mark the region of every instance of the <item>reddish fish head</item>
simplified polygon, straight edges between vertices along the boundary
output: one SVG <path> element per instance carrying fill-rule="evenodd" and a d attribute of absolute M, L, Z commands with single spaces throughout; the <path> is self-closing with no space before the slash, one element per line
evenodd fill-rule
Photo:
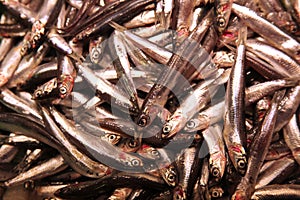
<path fill-rule="evenodd" d="M 245 151 L 243 147 L 239 144 L 234 144 L 228 147 L 229 153 L 229 155 L 232 161 L 234 166 L 239 173 L 243 175 L 244 174 L 245 174 L 247 166 L 247 160 Z"/>

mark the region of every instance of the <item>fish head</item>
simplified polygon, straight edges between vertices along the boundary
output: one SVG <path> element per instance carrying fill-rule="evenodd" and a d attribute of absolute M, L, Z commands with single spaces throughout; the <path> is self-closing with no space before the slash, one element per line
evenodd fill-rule
<path fill-rule="evenodd" d="M 247 160 L 245 150 L 243 146 L 239 144 L 235 144 L 235 142 L 233 145 L 229 146 L 229 155 L 231 159 L 236 170 L 241 174 L 245 174 L 247 166 Z"/>
<path fill-rule="evenodd" d="M 73 77 L 69 75 L 62 75 L 60 78 L 60 82 L 59 80 L 58 87 L 61 100 L 62 99 L 66 97 L 71 94 L 72 88 L 73 90 L 74 81 Z"/>
<path fill-rule="evenodd" d="M 231 13 L 231 9 L 233 1 L 234 0 L 227 0 L 229 1 L 224 1 L 222 2 L 218 1 L 214 2 L 218 5 L 215 6 L 216 22 L 217 31 L 220 33 L 222 33 L 225 29 L 226 28 L 229 21 L 229 18 Z M 220 3 L 217 3 L 218 2 Z"/>
<path fill-rule="evenodd" d="M 149 159 L 156 160 L 156 159 L 160 159 L 161 157 L 160 158 L 160 154 L 157 150 L 157 149 L 146 144 L 143 144 L 138 151 L 139 154 Z"/>
<path fill-rule="evenodd" d="M 170 165 L 167 166 L 159 169 L 159 170 L 162 176 L 166 183 L 170 186 L 175 187 L 175 186 L 178 181 L 177 171 L 176 170 L 174 166 Z"/>
<path fill-rule="evenodd" d="M 103 139 L 114 145 L 118 144 L 120 142 L 121 138 L 121 136 L 117 134 L 109 133 L 107 135 L 106 133 L 103 137 Z"/>
<path fill-rule="evenodd" d="M 219 198 L 223 197 L 224 191 L 221 187 L 217 186 L 213 187 L 209 190 L 209 192 L 211 197 L 214 198 Z"/>
<path fill-rule="evenodd" d="M 34 91 L 32 99 L 33 98 L 35 100 L 39 100 L 50 99 L 57 98 L 59 96 L 59 92 L 57 84 L 57 80 L 58 79 L 54 78 L 40 86 Z"/>
<path fill-rule="evenodd" d="M 177 132 L 181 130 L 181 128 L 184 128 L 184 124 L 182 127 L 183 117 L 182 113 L 178 113 L 180 114 L 175 114 L 169 119 L 167 121 L 162 128 L 162 133 L 161 135 L 163 139 L 167 139 L 171 138 L 175 136 Z"/>

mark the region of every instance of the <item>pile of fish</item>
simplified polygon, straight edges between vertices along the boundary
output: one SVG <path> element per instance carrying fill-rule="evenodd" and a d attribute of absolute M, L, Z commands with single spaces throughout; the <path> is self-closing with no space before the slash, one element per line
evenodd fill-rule
<path fill-rule="evenodd" d="M 238 200 L 255 199 L 300 199 L 300 37 L 300 0 L 159 0 L 0 0 L 0 144 L 0 199 L 80 199 L 141 200 L 226 199 Z"/>

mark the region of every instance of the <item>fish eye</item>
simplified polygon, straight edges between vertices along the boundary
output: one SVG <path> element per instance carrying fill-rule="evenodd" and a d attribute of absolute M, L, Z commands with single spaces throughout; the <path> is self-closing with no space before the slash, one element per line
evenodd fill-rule
<path fill-rule="evenodd" d="M 194 120 L 189 120 L 186 125 L 187 128 L 194 128 L 196 124 Z"/>
<path fill-rule="evenodd" d="M 216 190 L 213 190 L 212 192 L 212 196 L 213 198 L 217 198 L 220 197 L 220 193 Z"/>
<path fill-rule="evenodd" d="M 59 90 L 61 94 L 66 94 L 67 92 L 67 91 L 66 87 L 62 86 L 62 88 L 61 86 Z"/>
<path fill-rule="evenodd" d="M 112 134 L 111 133 L 108 137 L 109 141 L 112 141 L 116 139 L 116 135 Z"/>
<path fill-rule="evenodd" d="M 130 166 L 131 166 L 131 163 L 127 161 L 125 161 L 125 165 Z"/>
<path fill-rule="evenodd" d="M 145 127 L 148 123 L 149 119 L 150 118 L 145 115 L 142 115 L 138 121 L 138 125 L 142 127 Z"/>
<path fill-rule="evenodd" d="M 246 164 L 244 160 L 243 159 L 239 159 L 237 163 L 237 164 L 240 169 L 244 169 L 246 166 Z"/>
<path fill-rule="evenodd" d="M 215 167 L 213 167 L 212 171 L 212 175 L 215 177 L 219 177 L 220 176 L 220 172 L 219 169 L 218 169 Z"/>
<path fill-rule="evenodd" d="M 99 49 L 94 48 L 92 51 L 92 57 L 95 61 L 96 60 L 100 57 L 100 53 L 102 53 L 97 50 Z"/>
<path fill-rule="evenodd" d="M 37 90 L 34 94 L 35 97 L 41 97 L 42 95 L 42 91 L 41 90 Z"/>
<path fill-rule="evenodd" d="M 167 134 L 171 131 L 172 127 L 171 125 L 165 125 L 163 128 L 163 134 Z"/>
<path fill-rule="evenodd" d="M 138 143 L 134 140 L 129 140 L 128 144 L 130 148 L 131 147 L 132 148 L 137 147 Z"/>
<path fill-rule="evenodd" d="M 158 156 L 159 154 L 157 150 L 152 150 L 151 153 L 153 156 Z"/>
<path fill-rule="evenodd" d="M 221 16 L 217 18 L 217 25 L 222 28 L 224 28 L 226 24 L 226 21 L 224 17 Z"/>
<path fill-rule="evenodd" d="M 140 161 L 136 159 L 133 159 L 131 162 L 132 165 L 135 166 L 139 166 L 140 165 Z"/>
<path fill-rule="evenodd" d="M 167 179 L 169 182 L 174 182 L 175 180 L 175 175 L 171 173 L 172 174 L 168 174 Z"/>

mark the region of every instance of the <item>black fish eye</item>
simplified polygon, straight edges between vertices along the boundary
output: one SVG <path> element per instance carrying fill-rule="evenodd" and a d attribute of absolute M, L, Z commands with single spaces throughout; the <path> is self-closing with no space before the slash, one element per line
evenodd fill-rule
<path fill-rule="evenodd" d="M 61 94 L 66 94 L 67 92 L 67 91 L 66 87 L 62 86 L 64 87 L 60 87 L 60 89 L 59 89 Z"/>
<path fill-rule="evenodd" d="M 183 198 L 181 195 L 177 194 L 176 195 L 175 199 L 178 200 L 182 200 Z"/>
<path fill-rule="evenodd" d="M 217 22 L 218 26 L 222 28 L 224 28 L 226 23 L 226 21 L 224 17 L 218 17 Z"/>
<path fill-rule="evenodd" d="M 171 125 L 165 125 L 163 128 L 163 134 L 168 134 L 171 130 L 172 126 L 171 128 Z"/>
<path fill-rule="evenodd" d="M 173 182 L 175 180 L 175 176 L 173 174 L 169 174 L 167 178 L 168 178 L 168 181 Z"/>
<path fill-rule="evenodd" d="M 100 54 L 100 52 L 96 49 L 94 49 L 92 53 L 93 60 L 94 59 L 98 59 Z"/>
<path fill-rule="evenodd" d="M 212 191 L 212 197 L 216 198 L 220 196 L 218 191 Z"/>
<path fill-rule="evenodd" d="M 246 164 L 244 160 L 243 159 L 239 159 L 241 160 L 238 160 L 237 164 L 239 168 L 244 169 L 246 166 Z"/>
<path fill-rule="evenodd" d="M 128 143 L 129 147 L 133 148 L 137 146 L 137 142 L 133 140 L 130 140 Z"/>
<path fill-rule="evenodd" d="M 212 170 L 212 175 L 216 177 L 218 177 L 220 175 L 220 171 L 216 168 L 214 167 Z"/>
<path fill-rule="evenodd" d="M 132 165 L 135 166 L 139 166 L 140 165 L 140 161 L 136 160 L 138 159 L 133 159 L 131 162 Z"/>
<path fill-rule="evenodd" d="M 142 127 L 144 127 L 148 124 L 149 120 L 149 117 L 145 116 L 147 115 L 143 115 L 139 118 L 138 123 L 138 125 Z"/>
<path fill-rule="evenodd" d="M 111 135 L 110 134 L 108 138 L 110 139 L 108 140 L 115 140 L 116 136 L 112 134 Z"/>
<path fill-rule="evenodd" d="M 127 161 L 125 161 L 125 165 L 130 166 L 131 166 L 131 163 Z"/>
<path fill-rule="evenodd" d="M 40 97 L 42 95 L 42 91 L 41 90 L 37 90 L 35 93 L 35 94 L 36 97 Z"/>

